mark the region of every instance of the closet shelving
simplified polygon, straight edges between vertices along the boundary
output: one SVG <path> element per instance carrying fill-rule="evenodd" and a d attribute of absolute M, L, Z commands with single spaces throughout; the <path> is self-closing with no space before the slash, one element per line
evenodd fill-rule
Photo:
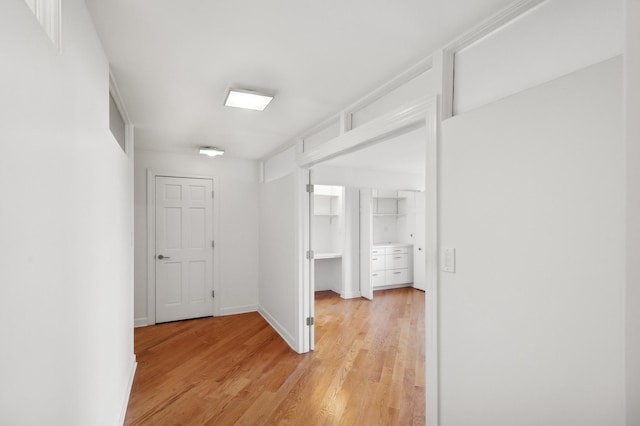
<path fill-rule="evenodd" d="M 339 215 L 339 196 L 331 194 L 314 194 L 314 215 L 319 216 L 325 216 L 334 217 Z"/>
<path fill-rule="evenodd" d="M 378 190 L 374 190 L 372 196 L 373 203 L 372 210 L 372 215 L 375 217 L 401 216 L 406 215 L 404 205 L 406 198 L 400 191 Z"/>

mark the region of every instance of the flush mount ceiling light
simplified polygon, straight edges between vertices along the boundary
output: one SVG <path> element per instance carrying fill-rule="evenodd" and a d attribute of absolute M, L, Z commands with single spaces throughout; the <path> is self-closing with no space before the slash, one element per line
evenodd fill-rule
<path fill-rule="evenodd" d="M 274 97 L 271 95 L 265 94 L 249 90 L 241 89 L 229 89 L 225 101 L 225 106 L 263 111 Z"/>
<path fill-rule="evenodd" d="M 200 148 L 199 153 L 205 155 L 212 157 L 225 154 L 224 153 L 224 149 L 208 146 L 204 146 Z"/>

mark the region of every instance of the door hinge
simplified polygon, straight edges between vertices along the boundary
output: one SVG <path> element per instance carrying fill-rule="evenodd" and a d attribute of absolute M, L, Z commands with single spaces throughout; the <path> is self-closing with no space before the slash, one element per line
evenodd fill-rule
<path fill-rule="evenodd" d="M 314 325 L 314 317 L 307 317 L 306 320 L 306 325 L 309 326 Z"/>
<path fill-rule="evenodd" d="M 310 260 L 314 259 L 314 251 L 310 250 L 309 249 L 306 253 L 306 259 Z"/>
<path fill-rule="evenodd" d="M 314 185 L 312 184 L 307 184 L 306 187 L 306 192 L 310 193 L 314 193 Z"/>
<path fill-rule="evenodd" d="M 212 290 L 211 295 L 212 298 L 215 298 L 215 291 Z"/>
<path fill-rule="evenodd" d="M 212 191 L 212 198 L 214 198 L 215 193 L 216 192 Z"/>
<path fill-rule="evenodd" d="M 214 247 L 215 247 L 215 241 L 212 241 L 212 242 L 211 246 Z"/>

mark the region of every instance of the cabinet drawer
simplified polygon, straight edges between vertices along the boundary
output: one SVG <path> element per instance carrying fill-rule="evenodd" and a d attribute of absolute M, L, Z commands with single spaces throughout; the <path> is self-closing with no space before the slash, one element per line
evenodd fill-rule
<path fill-rule="evenodd" d="M 383 248 L 373 248 L 371 251 L 372 257 L 374 257 L 377 255 L 384 255 L 385 253 L 385 249 Z"/>
<path fill-rule="evenodd" d="M 384 270 L 379 272 L 373 272 L 371 275 L 371 283 L 372 287 L 380 287 L 385 285 L 385 274 Z"/>
<path fill-rule="evenodd" d="M 390 248 L 386 248 L 386 254 L 399 254 L 408 253 L 408 247 L 388 247 Z"/>
<path fill-rule="evenodd" d="M 400 269 L 398 270 L 389 270 L 385 271 L 386 275 L 385 284 L 388 285 L 404 284 L 409 282 L 408 269 Z"/>
<path fill-rule="evenodd" d="M 383 255 L 375 255 L 371 257 L 372 271 L 381 271 L 385 269 L 385 256 Z"/>
<path fill-rule="evenodd" d="M 408 254 L 387 254 L 385 257 L 386 261 L 385 266 L 386 264 L 386 269 L 393 269 L 408 268 Z"/>

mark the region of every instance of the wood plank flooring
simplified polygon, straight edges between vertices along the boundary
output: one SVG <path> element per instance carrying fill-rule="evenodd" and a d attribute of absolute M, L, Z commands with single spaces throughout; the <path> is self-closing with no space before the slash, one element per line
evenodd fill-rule
<path fill-rule="evenodd" d="M 296 354 L 257 313 L 176 322 L 135 329 L 135 348 L 138 366 L 124 425 L 425 425 L 424 362 L 424 292 L 410 288 L 376 291 L 373 303 L 362 299 L 344 300 L 331 291 L 316 293 L 316 351 L 302 355 Z"/>

